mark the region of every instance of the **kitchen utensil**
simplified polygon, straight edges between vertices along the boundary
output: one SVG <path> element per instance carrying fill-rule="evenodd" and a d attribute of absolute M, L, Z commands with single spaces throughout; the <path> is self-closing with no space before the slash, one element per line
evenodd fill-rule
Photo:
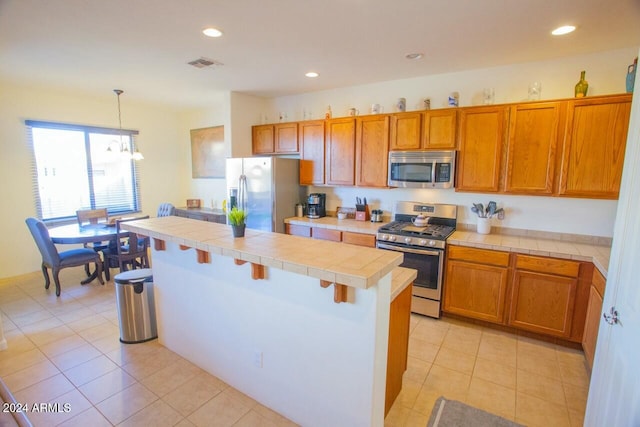
<path fill-rule="evenodd" d="M 475 213 L 479 216 L 481 215 L 478 209 L 475 205 L 475 204 L 474 205 L 471 209 L 473 213 Z"/>
<path fill-rule="evenodd" d="M 487 207 L 489 216 L 493 216 L 496 212 L 497 208 L 497 203 L 494 201 L 490 201 Z"/>
<path fill-rule="evenodd" d="M 364 201 L 363 199 L 365 205 L 367 205 L 367 201 L 366 197 L 364 197 Z"/>

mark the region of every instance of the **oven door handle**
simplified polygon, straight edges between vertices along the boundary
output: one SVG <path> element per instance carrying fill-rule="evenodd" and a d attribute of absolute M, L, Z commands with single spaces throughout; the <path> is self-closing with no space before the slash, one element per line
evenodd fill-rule
<path fill-rule="evenodd" d="M 441 251 L 422 250 L 418 250 L 410 248 L 402 247 L 395 246 L 382 243 L 378 243 L 378 248 L 383 249 L 387 249 L 396 251 L 401 252 L 405 252 L 424 255 L 439 256 L 441 255 Z"/>

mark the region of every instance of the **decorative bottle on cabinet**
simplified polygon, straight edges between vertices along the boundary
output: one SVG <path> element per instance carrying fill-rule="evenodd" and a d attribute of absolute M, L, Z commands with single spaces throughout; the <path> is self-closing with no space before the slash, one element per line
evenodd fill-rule
<path fill-rule="evenodd" d="M 585 97 L 587 93 L 588 87 L 588 83 L 585 79 L 585 71 L 581 71 L 581 76 L 579 82 L 576 84 L 575 89 L 575 97 Z"/>
<path fill-rule="evenodd" d="M 326 110 L 325 115 L 325 119 L 331 119 L 332 117 L 332 113 L 331 106 L 329 105 Z"/>
<path fill-rule="evenodd" d="M 628 66 L 628 70 L 626 78 L 626 91 L 627 93 L 631 93 L 634 91 L 634 87 L 638 58 L 636 57 L 633 64 Z"/>

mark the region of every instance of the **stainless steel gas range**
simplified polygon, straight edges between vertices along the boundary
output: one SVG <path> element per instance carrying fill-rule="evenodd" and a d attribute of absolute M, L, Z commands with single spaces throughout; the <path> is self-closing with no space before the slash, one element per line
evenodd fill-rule
<path fill-rule="evenodd" d="M 457 218 L 457 205 L 436 204 L 417 202 L 396 202 L 393 214 L 394 221 L 379 228 L 377 234 L 377 248 L 398 251 L 404 254 L 403 267 L 412 268 L 419 272 L 413 286 L 412 307 L 413 312 L 436 318 L 440 317 L 440 310 L 442 291 L 444 252 L 447 238 L 455 231 Z"/>

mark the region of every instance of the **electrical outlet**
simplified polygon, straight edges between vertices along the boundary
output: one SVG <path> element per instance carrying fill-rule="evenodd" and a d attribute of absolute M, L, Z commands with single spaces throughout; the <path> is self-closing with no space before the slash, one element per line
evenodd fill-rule
<path fill-rule="evenodd" d="M 260 351 L 255 351 L 253 357 L 253 362 L 254 366 L 258 368 L 262 368 L 263 366 L 263 353 Z"/>

